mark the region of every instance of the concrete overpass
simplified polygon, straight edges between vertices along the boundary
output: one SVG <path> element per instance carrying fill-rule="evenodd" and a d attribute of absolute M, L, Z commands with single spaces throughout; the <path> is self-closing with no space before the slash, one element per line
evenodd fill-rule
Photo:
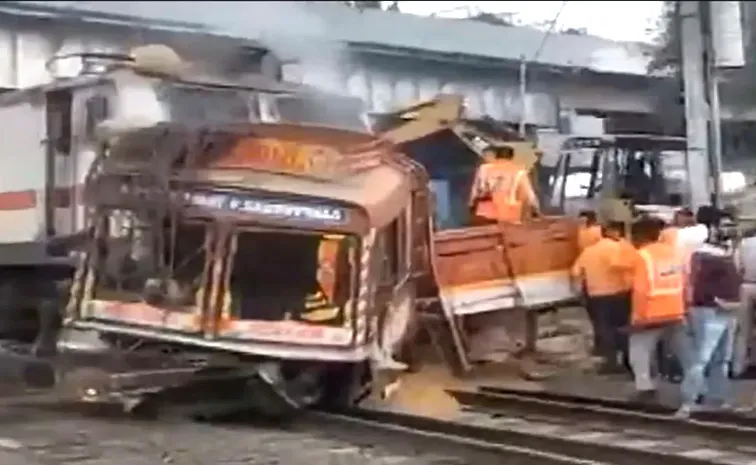
<path fill-rule="evenodd" d="M 427 18 L 391 12 L 352 9 L 335 2 L 191 2 L 191 8 L 182 8 L 175 2 L 61 2 L 0 2 L 0 86 L 7 88 L 29 86 L 49 79 L 43 63 L 55 54 L 77 51 L 125 51 L 135 45 L 155 41 L 167 42 L 194 60 L 226 54 L 232 57 L 243 46 L 263 42 L 284 58 L 298 60 L 283 67 L 286 78 L 361 97 L 370 111 L 379 112 L 444 91 L 464 93 L 471 113 L 506 121 L 518 121 L 523 106 L 527 122 L 540 126 L 557 126 L 560 111 L 569 110 L 653 114 L 660 98 L 677 98 L 669 80 L 646 75 L 647 49 L 644 45 L 619 43 L 589 36 L 561 34 L 551 37 L 531 65 L 524 107 L 520 101 L 518 70 L 521 55 L 533 58 L 544 34 L 535 29 L 485 24 L 469 20 Z M 756 121 L 756 111 L 737 114 L 725 109 L 725 117 Z"/>

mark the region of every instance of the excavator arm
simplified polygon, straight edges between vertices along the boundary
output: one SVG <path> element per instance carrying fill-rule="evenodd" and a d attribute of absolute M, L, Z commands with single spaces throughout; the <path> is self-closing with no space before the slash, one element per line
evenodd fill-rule
<path fill-rule="evenodd" d="M 375 128 L 380 137 L 402 147 L 407 147 L 413 143 L 447 131 L 452 133 L 475 154 L 481 156 L 484 149 L 491 145 L 509 147 L 513 149 L 516 161 L 530 171 L 535 167 L 540 157 L 540 152 L 533 143 L 525 140 L 509 129 L 496 123 L 471 120 L 465 118 L 464 98 L 457 94 L 439 94 L 435 98 L 415 103 L 396 111 L 378 116 L 380 120 Z"/>

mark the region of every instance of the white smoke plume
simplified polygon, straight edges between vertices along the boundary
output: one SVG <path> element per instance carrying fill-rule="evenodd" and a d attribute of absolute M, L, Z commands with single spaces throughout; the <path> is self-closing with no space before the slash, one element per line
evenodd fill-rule
<path fill-rule="evenodd" d="M 195 21 L 200 21 L 215 26 L 210 33 L 236 38 L 243 38 L 259 42 L 271 50 L 284 62 L 296 61 L 311 69 L 318 69 L 320 75 L 331 74 L 342 68 L 350 60 L 346 44 L 332 39 L 329 29 L 333 27 L 321 14 L 323 8 L 341 7 L 336 5 L 319 5 L 315 2 L 277 1 L 245 2 L 192 2 L 191 11 Z M 230 54 L 231 47 L 215 47 L 208 52 L 199 42 L 193 52 L 207 54 L 208 59 L 218 60 L 224 49 Z M 316 86 L 325 88 L 330 91 L 344 90 L 342 83 L 312 82 Z M 187 45 L 193 40 L 188 38 L 181 41 Z"/>

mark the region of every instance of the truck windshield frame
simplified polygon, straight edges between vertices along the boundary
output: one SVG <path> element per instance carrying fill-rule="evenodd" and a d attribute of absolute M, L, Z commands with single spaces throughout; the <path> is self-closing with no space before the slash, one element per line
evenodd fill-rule
<path fill-rule="evenodd" d="M 221 295 L 226 295 L 227 304 L 220 309 L 223 326 L 243 321 L 283 321 L 294 320 L 299 322 L 341 327 L 351 326 L 354 320 L 354 302 L 357 295 L 358 278 L 355 267 L 359 250 L 359 237 L 351 234 L 333 234 L 313 229 L 292 229 L 267 226 L 237 224 L 231 232 L 232 244 L 221 257 L 224 264 L 224 271 L 213 278 L 213 286 L 218 288 Z M 303 262 L 292 267 L 293 263 L 286 263 L 290 259 L 300 260 L 300 255 L 290 255 L 300 249 L 292 246 L 301 241 L 313 241 L 314 263 Z M 298 291 L 277 292 L 271 285 L 281 280 L 285 281 L 283 288 L 290 289 L 296 280 L 301 285 L 292 287 Z M 271 240 L 290 245 L 281 249 L 274 247 L 258 247 Z M 270 278 L 275 281 L 259 286 L 254 285 L 255 279 L 263 281 Z M 253 246 L 257 241 L 258 245 L 248 250 L 244 245 L 246 239 Z M 265 259 L 264 254 L 276 256 L 277 260 Z M 314 271 L 314 275 L 304 278 L 308 271 Z M 258 256 L 259 260 L 249 260 L 249 256 Z"/>

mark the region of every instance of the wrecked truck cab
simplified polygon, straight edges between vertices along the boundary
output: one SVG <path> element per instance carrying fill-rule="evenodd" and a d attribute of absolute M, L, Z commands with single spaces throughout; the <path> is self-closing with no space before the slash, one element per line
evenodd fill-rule
<path fill-rule="evenodd" d="M 264 378 L 281 399 L 298 408 L 331 400 L 348 403 L 365 388 L 364 366 L 388 363 L 408 333 L 414 307 L 414 284 L 410 277 L 412 180 L 390 145 L 365 134 L 332 128 L 286 124 L 250 124 L 191 127 L 178 124 L 163 124 L 119 135 L 102 153 L 98 171 L 87 185 L 86 197 L 93 226 L 90 249 L 79 265 L 66 314 L 66 327 L 97 332 L 111 340 L 139 340 L 175 345 L 183 350 L 217 352 L 236 357 L 239 366 L 265 364 Z"/>

